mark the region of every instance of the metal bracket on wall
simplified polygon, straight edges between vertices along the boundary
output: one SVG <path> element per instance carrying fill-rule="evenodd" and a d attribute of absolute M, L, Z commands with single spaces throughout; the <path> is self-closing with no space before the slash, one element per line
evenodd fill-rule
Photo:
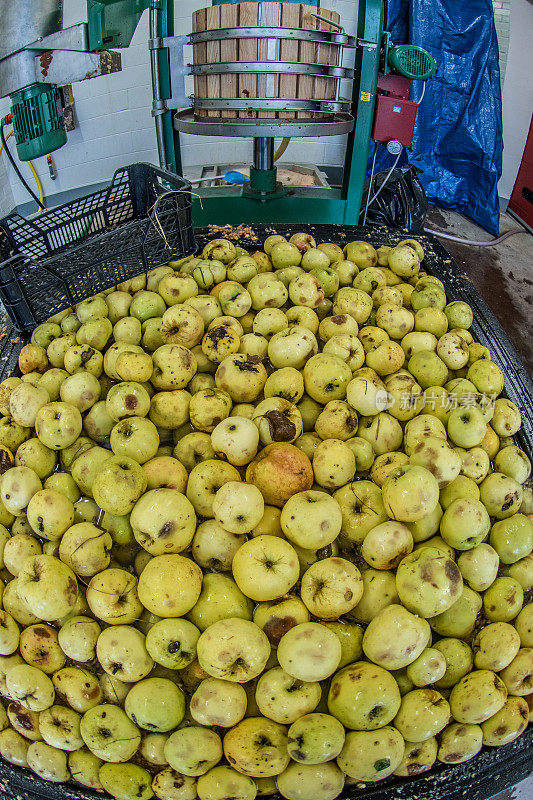
<path fill-rule="evenodd" d="M 187 35 L 168 37 L 160 37 L 149 39 L 148 46 L 151 51 L 155 50 L 160 51 L 166 48 L 168 52 L 169 71 L 171 83 L 171 98 L 155 100 L 152 105 L 152 116 L 156 117 L 164 114 L 170 110 L 182 109 L 190 106 L 190 101 L 185 92 L 185 78 L 189 73 L 184 57 L 184 47 L 190 43 Z"/>
<path fill-rule="evenodd" d="M 358 38 L 357 41 L 357 46 L 366 48 L 369 50 L 375 50 L 378 48 L 378 44 L 375 42 L 369 41 L 364 39 Z"/>
<path fill-rule="evenodd" d="M 63 118 L 66 132 L 70 132 L 76 129 L 76 117 L 74 105 L 74 97 L 71 84 L 59 88 L 63 110 Z M 56 175 L 51 179 L 55 180 Z"/>

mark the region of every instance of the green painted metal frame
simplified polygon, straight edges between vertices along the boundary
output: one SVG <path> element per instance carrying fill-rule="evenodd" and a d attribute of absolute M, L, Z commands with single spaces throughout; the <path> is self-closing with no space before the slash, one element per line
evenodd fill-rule
<path fill-rule="evenodd" d="M 88 22 L 88 39 L 90 51 L 115 48 L 126 48 L 130 44 L 142 14 L 150 5 L 151 0 L 87 0 Z"/>
<path fill-rule="evenodd" d="M 365 42 L 356 49 L 355 74 L 352 97 L 352 112 L 355 118 L 354 130 L 348 135 L 343 184 L 342 189 L 305 188 L 291 187 L 280 193 L 276 188 L 270 193 L 254 195 L 248 187 L 233 186 L 198 189 L 193 205 L 193 217 L 196 225 L 248 222 L 283 222 L 357 224 L 360 211 L 367 166 L 376 98 L 377 81 L 383 32 L 383 0 L 359 0 L 358 38 Z M 174 36 L 174 0 L 87 0 L 89 25 L 89 42 L 91 50 L 114 47 L 128 47 L 144 9 L 155 8 L 160 11 L 158 36 L 164 38 Z M 167 152 L 167 167 L 181 175 L 182 167 L 179 133 L 174 130 L 172 112 L 168 111 L 163 116 L 164 139 Z M 168 48 L 160 48 L 158 52 L 162 97 L 171 97 L 171 80 Z M 214 6 L 229 3 L 233 0 L 212 0 Z M 320 0 L 309 0 L 319 8 Z M 273 182 L 265 178 L 264 184 L 268 186 Z M 259 174 L 254 182 L 263 183 Z M 284 2 L 298 2 L 298 0 L 280 0 Z"/>
<path fill-rule="evenodd" d="M 167 164 L 162 166 L 168 170 L 183 175 L 179 132 L 174 129 L 173 120 L 173 112 L 169 110 L 163 114 L 163 132 L 167 157 Z M 174 36 L 174 0 L 152 0 L 151 4 L 155 5 L 161 10 L 160 19 L 160 30 L 157 34 L 162 38 Z M 168 48 L 162 48 L 158 50 L 161 91 L 163 99 L 170 99 L 172 95 L 170 67 L 170 60 Z"/>
<path fill-rule="evenodd" d="M 375 109 L 381 46 L 383 34 L 383 0 L 361 0 L 359 6 L 358 27 L 357 34 L 359 39 L 376 45 L 375 47 L 361 46 L 356 49 L 355 70 L 352 99 L 352 107 L 355 118 L 355 127 L 348 137 L 342 193 L 346 203 L 342 223 L 347 224 L 358 224 L 369 153 Z"/>
<path fill-rule="evenodd" d="M 193 199 L 193 217 L 195 225 L 202 226 L 209 224 L 237 224 L 244 221 L 250 223 L 279 222 L 354 224 L 358 223 L 366 174 L 375 108 L 381 45 L 383 34 L 383 0 L 359 0 L 358 38 L 369 44 L 358 47 L 356 51 L 355 74 L 352 97 L 352 112 L 355 118 L 354 130 L 348 135 L 343 184 L 342 189 L 307 188 L 291 187 L 282 196 L 278 193 L 261 197 L 252 197 L 245 187 L 215 187 L 195 190 L 199 196 Z M 213 0 L 214 5 L 228 0 Z"/>

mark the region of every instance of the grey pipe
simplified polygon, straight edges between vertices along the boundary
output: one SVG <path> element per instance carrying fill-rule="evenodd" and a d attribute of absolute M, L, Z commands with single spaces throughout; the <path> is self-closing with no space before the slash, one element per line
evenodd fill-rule
<path fill-rule="evenodd" d="M 271 137 L 254 137 L 253 146 L 253 165 L 256 170 L 270 170 L 274 169 L 274 139 Z"/>
<path fill-rule="evenodd" d="M 495 246 L 501 243 L 511 236 L 520 233 L 528 233 L 527 229 L 517 229 L 509 231 L 494 239 L 487 241 L 472 240 L 452 235 L 428 227 L 424 227 L 424 231 L 437 237 L 467 245 L 482 247 L 490 247 Z"/>
<path fill-rule="evenodd" d="M 163 118 L 161 106 L 162 99 L 159 66 L 159 49 L 150 49 L 153 94 L 154 102 L 154 111 L 156 134 L 157 141 L 161 164 L 163 168 L 168 169 L 166 146 L 164 134 Z M 160 10 L 152 5 L 149 11 L 149 21 L 150 35 L 152 40 L 157 40 L 159 37 L 159 20 Z"/>

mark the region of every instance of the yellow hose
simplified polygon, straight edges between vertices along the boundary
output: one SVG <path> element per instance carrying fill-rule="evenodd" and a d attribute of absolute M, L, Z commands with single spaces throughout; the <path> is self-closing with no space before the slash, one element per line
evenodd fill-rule
<path fill-rule="evenodd" d="M 291 140 L 290 136 L 282 139 L 282 140 L 274 155 L 274 162 L 278 160 L 285 152 Z"/>
<path fill-rule="evenodd" d="M 27 163 L 33 175 L 38 189 L 39 199 L 42 204 L 44 202 L 44 198 L 42 186 L 41 182 L 37 173 L 31 160 L 30 159 Z M 12 128 L 9 132 L 6 137 L 6 141 L 15 134 Z M 0 142 L 0 156 L 5 146 Z"/>

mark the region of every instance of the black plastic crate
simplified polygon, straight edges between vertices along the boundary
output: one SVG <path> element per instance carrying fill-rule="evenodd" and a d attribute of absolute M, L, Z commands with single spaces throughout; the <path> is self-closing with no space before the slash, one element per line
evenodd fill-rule
<path fill-rule="evenodd" d="M 191 254 L 196 248 L 192 222 L 192 200 L 189 181 L 148 164 L 139 163 L 118 170 L 107 188 L 28 219 L 14 213 L 0 221 L 0 297 L 12 322 L 19 331 L 29 330 L 56 313 L 101 291 L 155 267 Z"/>

